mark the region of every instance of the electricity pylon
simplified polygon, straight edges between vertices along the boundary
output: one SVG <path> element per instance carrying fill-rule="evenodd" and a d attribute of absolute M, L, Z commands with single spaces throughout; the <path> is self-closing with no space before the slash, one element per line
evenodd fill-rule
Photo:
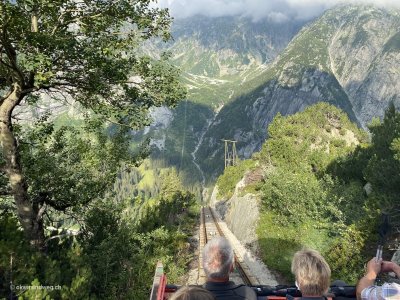
<path fill-rule="evenodd" d="M 237 141 L 221 139 L 223 140 L 225 144 L 225 168 L 229 166 L 234 166 L 237 164 L 238 158 L 236 148 L 236 143 Z"/>

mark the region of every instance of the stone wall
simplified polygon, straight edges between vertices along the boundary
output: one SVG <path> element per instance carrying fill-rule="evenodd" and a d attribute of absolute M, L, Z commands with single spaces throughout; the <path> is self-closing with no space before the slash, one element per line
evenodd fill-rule
<path fill-rule="evenodd" d="M 251 249 L 253 253 L 258 253 L 258 246 L 256 230 L 259 217 L 259 201 L 255 195 L 249 194 L 239 195 L 244 182 L 240 181 L 237 186 L 234 195 L 229 199 L 218 199 L 217 196 L 218 186 L 215 187 L 211 197 L 211 206 L 213 206 L 220 216 L 223 221 L 225 221 L 228 227 L 242 244 Z"/>

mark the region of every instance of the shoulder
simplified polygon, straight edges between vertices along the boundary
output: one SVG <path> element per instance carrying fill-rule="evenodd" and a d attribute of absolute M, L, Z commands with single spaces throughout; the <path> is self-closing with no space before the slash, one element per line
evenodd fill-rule
<path fill-rule="evenodd" d="M 211 292 L 217 299 L 222 300 L 257 300 L 257 296 L 254 290 L 248 286 L 242 285 L 236 285 L 233 281 L 223 283 L 219 282 L 207 282 L 203 287 Z"/>
<path fill-rule="evenodd" d="M 364 300 L 370 300 L 381 299 L 385 297 L 389 297 L 400 296 L 400 285 L 396 283 L 385 283 L 381 286 L 375 286 L 377 285 L 370 286 L 364 289 L 361 293 L 361 299 Z"/>
<path fill-rule="evenodd" d="M 234 289 L 238 286 L 233 282 L 231 281 L 225 282 L 215 282 L 207 281 L 203 286 L 203 288 L 210 290 L 223 290 L 230 289 Z"/>
<path fill-rule="evenodd" d="M 255 291 L 251 288 L 247 286 L 243 285 L 238 285 L 236 289 L 235 289 L 237 294 L 239 294 L 246 299 L 250 300 L 257 299 L 257 296 Z"/>

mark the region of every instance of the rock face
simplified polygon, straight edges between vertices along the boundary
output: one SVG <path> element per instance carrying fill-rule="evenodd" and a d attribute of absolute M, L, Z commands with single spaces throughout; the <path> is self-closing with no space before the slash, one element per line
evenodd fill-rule
<path fill-rule="evenodd" d="M 300 29 L 305 22 L 299 22 L 289 21 L 285 23 L 278 23 L 265 20 L 254 22 L 249 18 L 239 17 L 221 17 L 211 18 L 203 16 L 195 16 L 188 19 L 180 19 L 175 21 L 172 27 L 172 34 L 175 40 L 170 45 L 169 50 L 173 51 L 173 59 L 177 61 L 183 67 L 184 71 L 196 75 L 207 75 L 210 77 L 221 77 L 227 74 L 231 74 L 238 73 L 253 61 L 259 64 L 272 61 L 287 45 L 293 37 Z M 206 58 L 209 62 L 206 64 L 201 59 Z"/>
<path fill-rule="evenodd" d="M 259 218 L 259 207 L 257 198 L 255 195 L 251 194 L 240 195 L 240 189 L 244 186 L 244 182 L 242 179 L 237 185 L 233 196 L 229 199 L 225 200 L 217 199 L 218 186 L 215 187 L 211 197 L 211 205 L 215 207 L 220 216 L 240 242 L 250 248 L 253 253 L 258 253 L 258 248 L 257 235 L 255 230 L 257 227 L 257 222 Z"/>
<path fill-rule="evenodd" d="M 267 127 L 277 113 L 284 115 L 293 114 L 319 101 L 326 101 L 344 110 L 352 120 L 365 128 L 373 117 L 382 117 L 389 102 L 393 101 L 396 107 L 400 109 L 400 10 L 386 10 L 372 6 L 358 5 L 342 5 L 327 11 L 320 17 L 301 29 L 302 24 L 297 23 L 277 24 L 265 21 L 255 23 L 243 18 L 216 18 L 196 17 L 189 20 L 178 20 L 173 27 L 174 41 L 166 46 L 172 53 L 172 60 L 183 70 L 183 80 L 188 86 L 188 100 L 180 104 L 173 114 L 173 119 L 153 144 L 161 152 L 153 154 L 156 158 L 160 157 L 188 174 L 184 177 L 199 180 L 198 169 L 192 162 L 192 154 L 196 149 L 195 158 L 207 181 L 212 182 L 223 170 L 224 147 L 221 139 L 236 140 L 239 158 L 248 158 L 259 149 L 268 136 Z"/>
<path fill-rule="evenodd" d="M 210 122 L 216 123 L 215 116 L 221 108 L 241 95 L 251 91 L 255 85 L 251 82 L 265 71 L 267 67 L 288 44 L 293 37 L 303 26 L 304 22 L 288 22 L 284 24 L 279 24 L 265 20 L 254 22 L 248 18 L 230 17 L 210 18 L 199 16 L 188 19 L 178 20 L 173 24 L 172 33 L 174 41 L 164 46 L 167 50 L 171 51 L 171 60 L 182 69 L 182 79 L 188 89 L 188 101 L 181 102 L 173 112 L 172 117 L 169 121 L 167 128 L 156 119 L 153 125 L 148 128 L 144 135 L 152 137 L 153 158 L 163 160 L 170 164 L 177 166 L 187 183 L 191 185 L 202 180 L 202 174 L 193 162 L 193 156 L 197 156 L 197 147 L 202 141 L 203 132 L 208 131 Z M 145 50 L 150 54 L 157 52 L 156 45 L 147 45 Z M 255 150 L 255 146 L 250 143 L 246 150 L 249 155 Z M 206 173 L 207 181 L 209 176 L 201 161 L 196 159 Z M 213 143 L 218 148 L 220 141 L 215 139 Z M 212 157 L 213 153 L 211 152 L 206 155 Z M 144 136 L 141 131 L 137 136 Z M 219 165 L 224 165 L 222 160 Z M 214 155 L 220 155 L 216 151 Z"/>
<path fill-rule="evenodd" d="M 300 31 L 288 46 L 262 74 L 251 82 L 255 88 L 250 92 L 239 97 L 224 107 L 210 127 L 198 152 L 204 168 L 209 170 L 217 165 L 215 157 L 223 158 L 223 149 L 217 144 L 220 139 L 236 139 L 239 156 L 246 159 L 255 151 L 259 150 L 267 135 L 266 128 L 277 113 L 284 115 L 293 114 L 316 102 L 323 101 L 328 102 L 344 110 L 352 120 L 365 128 L 373 117 L 382 117 L 389 102 L 393 101 L 396 107 L 400 109 L 400 18 L 399 11 L 390 11 L 368 6 L 339 6 L 329 11 Z M 209 171 L 215 176 L 222 171 L 222 167 Z M 255 82 L 260 82 L 262 77 L 262 82 L 257 87 Z"/>
<path fill-rule="evenodd" d="M 375 116 L 382 117 L 389 101 L 393 101 L 396 107 L 400 107 L 400 16 L 398 11 L 389 11 L 372 7 L 362 7 L 350 6 L 345 9 L 340 7 L 329 12 L 324 18 L 331 19 L 335 18 L 336 24 L 328 49 L 331 65 L 331 70 L 348 95 L 356 116 L 364 127 Z"/>
<path fill-rule="evenodd" d="M 240 241 L 244 244 L 251 246 L 255 246 L 257 240 L 257 236 L 255 230 L 257 221 L 259 218 L 259 211 L 258 202 L 255 196 L 251 194 L 247 194 L 242 197 L 235 195 L 230 199 L 230 207 L 229 211 L 225 214 L 225 221 L 231 230 Z"/>

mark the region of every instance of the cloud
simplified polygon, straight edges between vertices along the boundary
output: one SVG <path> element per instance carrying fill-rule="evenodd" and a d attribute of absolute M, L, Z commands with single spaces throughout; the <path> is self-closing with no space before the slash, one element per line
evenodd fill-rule
<path fill-rule="evenodd" d="M 348 3 L 374 4 L 383 7 L 395 7 L 400 8 L 400 0 L 333 0 L 329 1 L 325 0 L 158 0 L 158 5 L 162 7 L 168 7 L 175 18 L 186 18 L 198 14 L 212 17 L 227 16 L 234 16 L 239 15 L 252 17 L 255 20 L 266 18 L 279 22 L 291 19 L 307 20 L 319 15 L 325 10 L 330 8 L 337 4 Z"/>

